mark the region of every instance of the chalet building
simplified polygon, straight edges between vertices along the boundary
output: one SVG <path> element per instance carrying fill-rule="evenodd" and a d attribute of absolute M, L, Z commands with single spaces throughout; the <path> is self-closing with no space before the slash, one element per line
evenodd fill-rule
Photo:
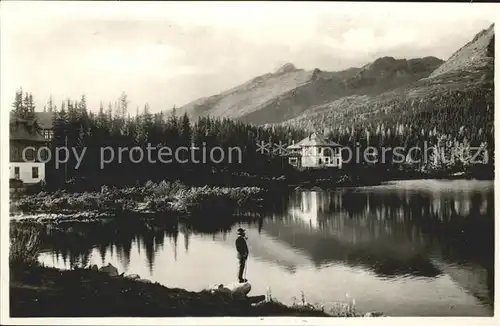
<path fill-rule="evenodd" d="M 309 136 L 297 143 L 295 143 L 287 147 L 289 164 L 298 168 L 323 168 L 330 167 L 341 168 L 342 166 L 341 149 L 342 146 L 334 142 L 327 141 L 321 136 L 315 133 Z"/>
<path fill-rule="evenodd" d="M 35 118 L 40 129 L 40 133 L 48 140 L 52 139 L 54 135 L 53 127 L 53 123 L 54 113 L 52 112 L 35 112 Z"/>
<path fill-rule="evenodd" d="M 53 121 L 55 113 L 53 112 L 34 112 L 36 122 L 39 128 L 39 130 L 41 134 L 45 139 L 50 140 L 53 138 L 54 134 L 53 125 Z M 11 121 L 16 118 L 13 112 L 11 111 L 10 117 Z"/>
<path fill-rule="evenodd" d="M 47 151 L 40 151 L 40 157 L 37 157 L 37 152 L 40 147 L 47 146 L 48 140 L 41 134 L 36 120 L 27 120 L 13 117 L 10 121 L 10 161 L 9 165 L 10 175 L 10 179 L 20 180 L 25 184 L 30 184 L 37 183 L 45 179 L 45 164 L 39 160 L 46 160 L 48 153 Z M 23 158 L 23 150 L 28 147 L 32 147 L 36 150 L 31 149 L 26 151 L 25 161 Z"/>

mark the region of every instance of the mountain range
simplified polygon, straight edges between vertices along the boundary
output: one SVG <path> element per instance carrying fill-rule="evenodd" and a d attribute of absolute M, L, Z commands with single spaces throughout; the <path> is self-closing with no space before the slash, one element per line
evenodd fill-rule
<path fill-rule="evenodd" d="M 355 67 L 336 72 L 332 72 L 315 69 L 311 71 L 299 69 L 291 63 L 287 63 L 273 73 L 264 74 L 216 95 L 199 99 L 178 108 L 180 114 L 187 113 L 192 120 L 204 116 L 232 118 L 243 122 L 260 125 L 273 124 L 295 125 L 314 128 L 325 127 L 325 122 L 345 124 L 369 119 L 393 110 L 399 103 L 418 100 L 425 101 L 457 91 L 488 87 L 493 87 L 494 41 L 494 24 L 480 32 L 469 42 L 459 49 L 446 61 L 431 56 L 411 59 L 398 59 L 391 57 L 383 57 L 361 67 Z"/>

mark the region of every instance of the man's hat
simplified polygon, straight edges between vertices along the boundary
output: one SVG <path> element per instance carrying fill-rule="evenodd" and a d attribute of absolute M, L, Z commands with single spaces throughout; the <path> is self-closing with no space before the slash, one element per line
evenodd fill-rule
<path fill-rule="evenodd" d="M 237 231 L 238 234 L 244 234 L 245 232 L 246 231 L 242 228 L 239 228 Z"/>

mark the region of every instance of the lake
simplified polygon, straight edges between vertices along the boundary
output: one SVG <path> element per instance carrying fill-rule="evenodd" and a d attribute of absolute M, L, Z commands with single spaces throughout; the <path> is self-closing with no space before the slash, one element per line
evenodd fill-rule
<path fill-rule="evenodd" d="M 270 291 L 272 296 L 288 304 L 301 300 L 302 292 L 307 302 L 324 304 L 326 310 L 335 302 L 347 302 L 347 297 L 354 298 L 359 312 L 380 311 L 393 316 L 493 316 L 494 260 L 494 208 L 493 181 L 451 181 L 417 180 L 393 182 L 379 186 L 341 189 L 334 191 L 292 191 L 276 199 L 276 207 L 254 222 L 213 225 L 209 211 L 206 216 L 207 223 L 191 225 L 150 220 L 146 221 L 117 219 L 97 224 L 90 223 L 47 225 L 43 232 L 44 249 L 39 260 L 49 266 L 68 268 L 73 264 L 113 264 L 120 272 L 135 273 L 169 287 L 178 287 L 198 291 L 215 284 L 236 282 L 238 265 L 235 250 L 236 228 L 246 228 L 250 253 L 246 274 L 255 296 Z"/>

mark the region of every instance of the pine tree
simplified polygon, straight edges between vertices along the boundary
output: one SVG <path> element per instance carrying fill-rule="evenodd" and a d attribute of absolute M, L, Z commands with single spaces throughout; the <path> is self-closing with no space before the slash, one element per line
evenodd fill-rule
<path fill-rule="evenodd" d="M 14 112 L 15 116 L 19 118 L 25 118 L 25 112 L 23 100 L 23 91 L 21 87 L 16 93 L 15 96 L 14 101 L 12 105 Z"/>
<path fill-rule="evenodd" d="M 75 103 L 73 102 L 68 98 L 66 103 L 67 105 L 67 111 L 68 121 L 71 123 L 76 122 L 78 119 L 77 107 L 73 104 Z"/>
<path fill-rule="evenodd" d="M 185 146 L 189 146 L 191 141 L 191 127 L 189 119 L 189 118 L 186 112 L 184 114 L 181 119 L 180 128 L 180 133 L 181 143 Z"/>
<path fill-rule="evenodd" d="M 34 110 L 35 112 L 35 107 L 32 94 L 26 92 L 23 101 L 23 111 L 22 109 L 23 114 L 23 118 L 28 119 L 32 119 L 35 117 Z"/>
<path fill-rule="evenodd" d="M 78 104 L 78 112 L 79 110 L 80 117 L 84 118 L 88 117 L 87 106 L 87 99 L 85 94 L 82 94 L 81 97 L 80 101 Z"/>
<path fill-rule="evenodd" d="M 123 91 L 119 99 L 120 116 L 124 119 L 128 113 L 128 106 L 129 102 L 128 99 L 127 94 Z"/>
<path fill-rule="evenodd" d="M 50 94 L 47 104 L 47 108 L 49 113 L 53 113 L 54 109 L 53 100 L 52 101 L 52 97 Z"/>
<path fill-rule="evenodd" d="M 126 124 L 128 113 L 128 103 L 127 94 L 123 91 L 119 98 L 118 103 L 118 109 L 120 117 L 119 118 L 119 123 L 120 129 L 119 131 L 121 135 L 124 135 L 127 131 L 127 122 Z"/>
<path fill-rule="evenodd" d="M 153 123 L 153 119 L 151 114 L 150 112 L 150 108 L 148 103 L 146 103 L 143 110 L 142 121 L 140 129 L 140 136 L 143 141 L 149 141 L 149 136 L 151 132 Z"/>
<path fill-rule="evenodd" d="M 98 128 L 103 129 L 107 128 L 107 117 L 104 111 L 103 104 L 101 100 L 99 110 L 97 117 L 97 122 L 96 120 L 97 126 Z"/>
<path fill-rule="evenodd" d="M 53 139 L 53 143 L 56 146 L 65 146 L 65 139 L 67 134 L 68 126 L 68 116 L 65 108 L 64 101 L 61 106 L 61 110 L 59 112 L 55 111 L 53 118 L 54 134 Z"/>
<path fill-rule="evenodd" d="M 52 125 L 55 126 L 56 122 L 59 117 L 59 115 L 56 107 L 54 105 L 53 110 L 52 121 Z"/>
<path fill-rule="evenodd" d="M 58 113 L 58 117 L 60 121 L 64 124 L 68 124 L 70 122 L 68 113 L 63 105 L 61 109 Z"/>

